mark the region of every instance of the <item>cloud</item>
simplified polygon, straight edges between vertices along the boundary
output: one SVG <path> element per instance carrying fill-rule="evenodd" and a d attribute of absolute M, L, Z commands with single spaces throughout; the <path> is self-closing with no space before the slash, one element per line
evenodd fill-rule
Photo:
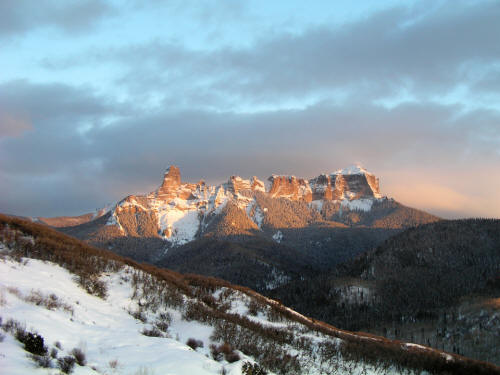
<path fill-rule="evenodd" d="M 193 49 L 182 43 L 156 39 L 148 42 L 98 48 L 59 60 L 44 59 L 45 69 L 54 73 L 89 66 L 109 64 L 115 91 L 97 90 L 98 84 L 78 86 L 60 83 L 36 83 L 27 79 L 0 83 L 0 210 L 27 215 L 79 214 L 132 193 L 145 193 L 159 185 L 164 168 L 171 163 L 179 165 L 185 181 L 207 180 L 218 184 L 233 174 L 265 178 L 273 173 L 287 173 L 309 178 L 359 161 L 381 178 L 382 190 L 402 201 L 447 217 L 474 215 L 497 216 L 500 211 L 499 180 L 494 174 L 500 164 L 500 124 L 498 67 L 500 63 L 500 46 L 495 37 L 500 34 L 500 4 L 495 1 L 444 1 L 430 7 L 431 1 L 417 7 L 398 7 L 381 11 L 342 25 L 316 25 L 294 33 L 284 32 L 258 36 L 252 44 Z M 7 7 L 11 24 L 0 21 L 0 35 L 26 32 L 39 27 L 65 28 L 59 12 L 77 10 L 71 5 L 57 5 L 56 13 L 15 14 L 17 7 Z M 88 0 L 81 28 L 103 13 L 95 2 Z M 200 13 L 207 23 L 217 23 L 204 12 Z M 33 26 L 24 26 L 33 17 Z M 28 5 L 22 1 L 19 10 Z"/>
<path fill-rule="evenodd" d="M 109 101 L 90 92 L 89 88 L 85 87 L 77 88 L 62 84 L 33 84 L 23 79 L 0 84 L 0 117 L 2 133 L 4 137 L 0 139 L 0 155 L 5 162 L 2 166 L 2 171 L 14 174 L 28 174 L 39 176 L 47 173 L 60 172 L 61 168 L 68 169 L 74 168 L 79 164 L 71 165 L 83 159 L 87 146 L 85 138 L 81 136 L 81 130 L 94 126 L 100 126 L 108 115 L 120 116 L 120 109 Z"/>
<path fill-rule="evenodd" d="M 490 86 L 478 80 L 489 71 L 496 75 L 495 67 L 500 63 L 500 47 L 496 36 L 500 34 L 500 3 L 493 1 L 470 2 L 466 1 L 443 1 L 440 6 L 429 6 L 435 2 L 426 2 L 430 10 L 424 14 L 421 6 L 392 8 L 383 10 L 346 24 L 313 26 L 299 33 L 276 33 L 259 37 L 250 46 L 227 46 L 214 49 L 193 49 L 175 42 L 158 40 L 89 52 L 86 57 L 76 56 L 65 61 L 46 61 L 44 66 L 58 68 L 75 64 L 107 61 L 125 67 L 126 73 L 117 79 L 117 83 L 135 94 L 146 91 L 164 94 L 166 104 L 186 108 L 216 108 L 220 110 L 259 105 L 284 107 L 292 101 L 323 100 L 338 96 L 371 101 L 382 98 L 398 97 L 403 90 L 418 100 L 437 100 L 446 95 L 450 95 L 461 86 L 471 87 L 467 100 L 476 99 L 483 93 L 494 94 L 498 84 L 497 80 L 487 80 Z"/>
<path fill-rule="evenodd" d="M 0 199 L 0 208 L 20 214 L 45 215 L 79 214 L 104 203 L 116 201 L 128 194 L 149 192 L 159 184 L 163 170 L 171 163 L 179 165 L 185 181 L 197 181 L 203 177 L 211 183 L 221 183 L 233 174 L 265 178 L 273 173 L 288 173 L 309 178 L 359 161 L 379 175 L 383 189 L 411 205 L 422 205 L 425 199 L 441 205 L 426 205 L 420 208 L 433 207 L 435 213 L 445 213 L 448 217 L 464 215 L 468 212 L 493 216 L 500 181 L 484 175 L 484 169 L 495 170 L 500 162 L 500 135 L 497 125 L 500 121 L 500 114 L 493 111 L 480 111 L 454 119 L 455 106 L 409 103 L 390 109 L 364 103 L 339 106 L 323 103 L 300 110 L 270 111 L 250 114 L 194 110 L 174 112 L 168 109 L 149 113 L 126 112 L 121 105 L 107 102 L 88 89 L 17 82 L 9 97 L 0 97 L 0 103 L 8 103 L 10 108 L 23 107 L 33 120 L 33 130 L 0 140 L 2 164 L 0 170 L 6 193 Z M 478 195 L 477 181 L 484 186 L 479 190 L 488 193 L 492 203 L 484 206 L 484 196 Z M 472 204 L 466 206 L 457 201 L 456 197 L 467 197 Z M 402 188 L 401 181 L 415 181 L 410 190 Z M 418 186 L 438 186 L 433 195 Z M 431 183 L 425 180 L 429 174 L 437 176 Z M 113 119 L 106 123 L 98 122 L 102 117 Z M 464 184 L 464 169 L 468 175 Z M 482 209 L 469 210 L 476 205 Z"/>
<path fill-rule="evenodd" d="M 32 128 L 30 121 L 22 117 L 22 115 L 5 113 L 4 114 L 0 107 L 0 139 L 4 137 L 15 137 L 20 135 L 26 131 Z"/>
<path fill-rule="evenodd" d="M 36 30 L 40 28 L 51 27 L 69 33 L 80 32 L 88 29 L 94 26 L 101 21 L 103 17 L 111 15 L 113 11 L 112 7 L 108 3 L 96 0 L 67 0 L 63 2 L 55 0 L 49 0 L 39 1 L 35 3 L 29 0 L 2 0 L 0 3 L 0 37 L 8 37 L 15 36 Z"/>

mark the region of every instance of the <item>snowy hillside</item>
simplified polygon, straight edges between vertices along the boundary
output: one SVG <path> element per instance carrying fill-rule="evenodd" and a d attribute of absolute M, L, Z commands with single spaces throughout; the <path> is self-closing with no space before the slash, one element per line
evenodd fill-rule
<path fill-rule="evenodd" d="M 377 337 L 346 332 L 305 317 L 248 289 L 235 286 L 221 280 L 192 275 L 182 275 L 150 266 L 140 265 L 107 252 L 94 249 L 85 244 L 39 225 L 0 216 L 0 298 L 2 325 L 2 339 L 0 345 L 0 368 L 2 374 L 53 374 L 58 367 L 66 373 L 85 374 L 396 374 L 403 372 L 410 374 L 426 374 L 425 369 L 465 370 L 457 373 L 471 373 L 472 368 L 478 374 L 497 373 L 495 368 L 416 345 L 395 342 Z"/>
<path fill-rule="evenodd" d="M 37 331 L 44 339 L 47 346 L 58 350 L 58 357 L 70 355 L 72 348 L 80 348 L 86 355 L 86 366 L 75 366 L 75 374 L 138 373 L 147 369 L 149 373 L 190 374 L 218 374 L 224 366 L 230 374 L 240 374 L 242 361 L 231 364 L 207 358 L 212 328 L 194 321 L 188 322 L 182 319 L 180 310 L 168 309 L 154 313 L 149 311 L 144 312 L 144 323 L 131 315 L 139 310 L 140 299 L 132 299 L 131 281 L 133 269 L 125 266 L 121 271 L 103 276 L 108 288 L 108 296 L 105 300 L 89 294 L 75 282 L 68 271 L 52 263 L 31 259 L 21 263 L 7 260 L 0 263 L 0 290 L 2 301 L 2 318 L 4 324 L 12 319 L 21 323 L 30 331 Z M 21 345 L 11 335 L 7 335 L 1 346 L 0 367 L 5 374 L 18 374 L 35 373 L 35 364 L 27 356 Z M 154 321 L 159 321 L 159 316 L 170 316 L 172 320 L 166 332 L 159 331 L 163 337 L 150 337 L 140 333 L 154 328 Z M 194 351 L 184 343 L 191 337 L 204 341 L 204 347 Z M 57 301 L 52 308 L 37 304 L 38 297 L 48 299 L 52 295 L 57 296 Z M 39 369 L 37 373 L 51 373 L 52 371 Z M 167 325 L 168 318 L 161 321 Z M 54 366 L 58 362 L 52 360 Z"/>

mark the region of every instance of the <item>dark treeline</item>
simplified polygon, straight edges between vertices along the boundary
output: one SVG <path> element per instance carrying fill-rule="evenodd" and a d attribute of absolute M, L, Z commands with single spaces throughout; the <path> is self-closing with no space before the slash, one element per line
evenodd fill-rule
<path fill-rule="evenodd" d="M 338 266 L 331 273 L 300 281 L 294 281 L 271 292 L 272 297 L 277 298 L 298 311 L 342 328 L 352 330 L 367 330 L 392 337 L 435 346 L 442 346 L 454 351 L 493 361 L 500 362 L 499 343 L 500 323 L 494 315 L 488 317 L 472 316 L 467 319 L 461 316 L 459 307 L 466 297 L 500 298 L 500 220 L 484 219 L 464 220 L 442 221 L 409 229 L 386 240 L 374 250 Z M 480 333 L 472 334 L 475 330 Z"/>

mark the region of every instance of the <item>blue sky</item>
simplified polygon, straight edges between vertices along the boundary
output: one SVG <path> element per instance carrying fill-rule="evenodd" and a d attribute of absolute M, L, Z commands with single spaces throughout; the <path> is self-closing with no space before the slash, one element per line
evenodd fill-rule
<path fill-rule="evenodd" d="M 133 193 L 150 191 L 159 183 L 163 171 L 171 162 L 180 166 L 185 180 L 221 183 L 231 174 L 267 176 L 273 173 L 290 173 L 308 178 L 358 162 L 379 176 L 383 192 L 404 203 L 447 217 L 500 216 L 500 61 L 500 4 L 496 1 L 351 1 L 283 2 L 226 0 L 216 1 L 109 1 L 3 0 L 0 9 L 0 211 L 23 215 L 44 216 L 80 214 Z"/>

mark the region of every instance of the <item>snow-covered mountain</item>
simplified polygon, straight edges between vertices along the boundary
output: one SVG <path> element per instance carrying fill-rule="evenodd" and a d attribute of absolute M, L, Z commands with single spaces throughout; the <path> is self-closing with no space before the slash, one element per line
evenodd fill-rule
<path fill-rule="evenodd" d="M 97 249 L 40 225 L 0 215 L 0 311 L 1 323 L 0 346 L 0 373 L 9 375 L 26 374 L 53 374 L 56 368 L 64 373 L 87 374 L 281 374 L 427 374 L 432 373 L 489 374 L 500 373 L 495 366 L 470 360 L 414 344 L 392 341 L 375 336 L 343 331 L 301 315 L 248 289 L 235 286 L 223 281 L 194 275 L 184 276 L 170 271 L 137 264 L 108 252 Z"/>
<path fill-rule="evenodd" d="M 281 242 L 283 234 L 278 233 L 279 228 L 305 227 L 315 222 L 326 221 L 334 222 L 340 225 L 367 225 L 360 217 L 377 217 L 378 207 L 394 205 L 394 201 L 380 194 L 378 178 L 360 166 L 354 166 L 307 180 L 293 176 L 273 175 L 269 177 L 267 186 L 255 176 L 249 179 L 244 179 L 238 176 L 231 176 L 227 182 L 216 186 L 208 186 L 203 180 L 196 183 L 182 182 L 179 169 L 171 165 L 166 171 L 161 185 L 157 190 L 145 195 L 130 195 L 121 201 L 111 210 L 107 225 L 116 227 L 119 236 L 136 236 L 142 234 L 161 238 L 176 246 L 184 244 L 211 232 L 220 235 L 257 234 L 275 230 L 268 237 Z M 290 205 L 299 208 L 284 221 L 278 217 L 277 211 L 282 211 L 281 207 L 268 207 Z M 408 223 L 392 223 L 393 226 L 403 226 L 418 223 L 418 219 Z M 225 216 L 232 211 L 233 220 L 220 220 L 220 216 Z M 293 216 L 297 217 L 297 223 L 290 222 Z M 422 221 L 434 220 L 430 215 Z"/>

